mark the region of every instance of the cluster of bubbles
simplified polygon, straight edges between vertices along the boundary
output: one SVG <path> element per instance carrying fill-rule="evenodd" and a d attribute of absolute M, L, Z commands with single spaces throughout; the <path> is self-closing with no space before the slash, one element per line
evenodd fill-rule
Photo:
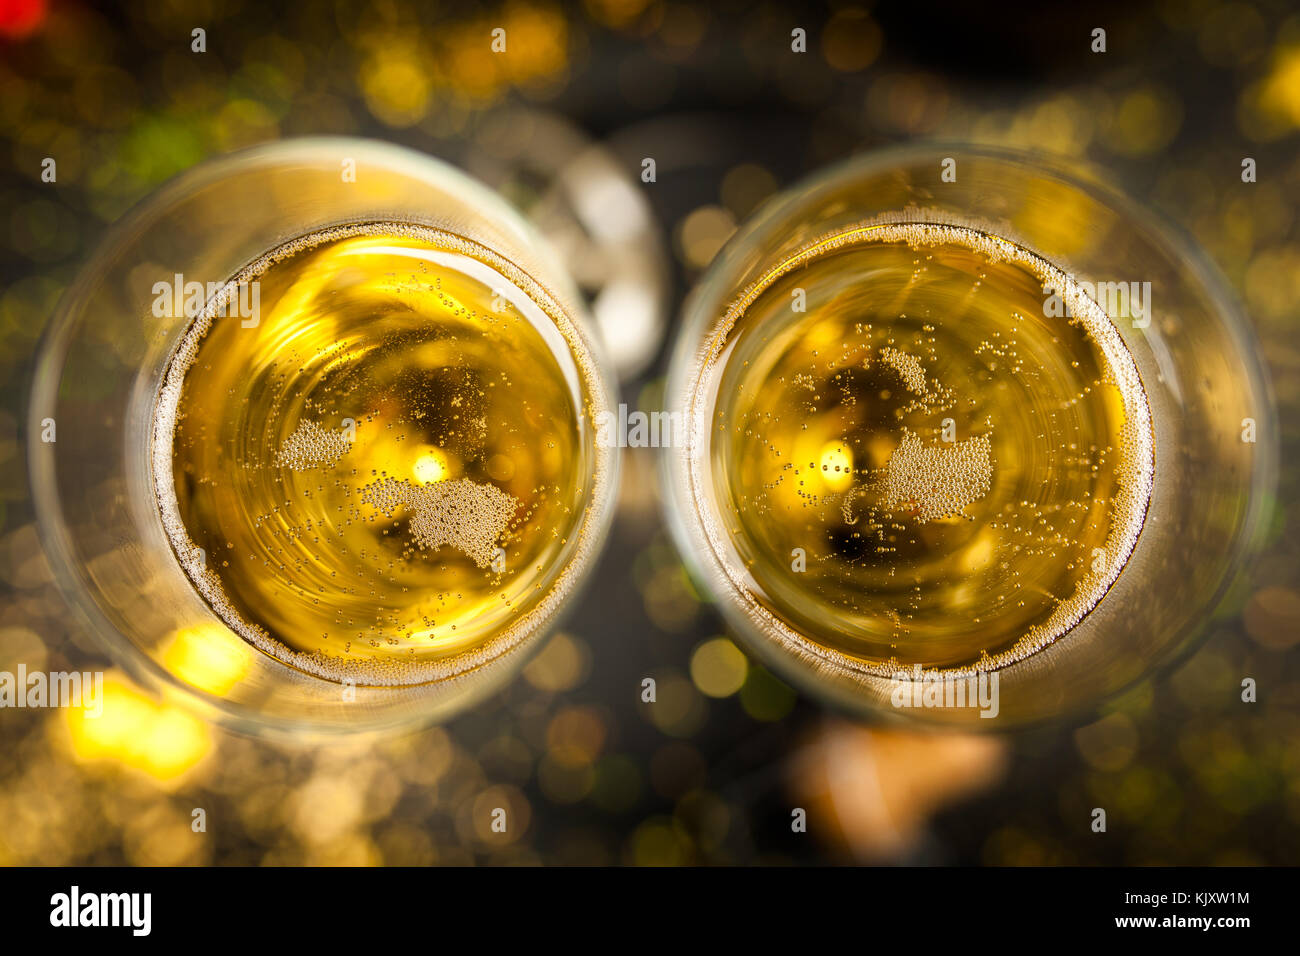
<path fill-rule="evenodd" d="M 386 477 L 361 487 L 361 500 L 389 516 L 404 507 L 409 513 L 409 530 L 419 548 L 433 550 L 448 544 L 469 556 L 480 569 L 490 567 L 497 552 L 497 546 L 518 506 L 517 499 L 493 485 L 462 478 L 419 485 L 403 479 Z"/>
<path fill-rule="evenodd" d="M 303 419 L 281 445 L 277 455 L 276 464 L 294 471 L 303 471 L 321 467 L 333 466 L 347 454 L 352 445 L 344 430 L 330 430 L 309 419 Z"/>

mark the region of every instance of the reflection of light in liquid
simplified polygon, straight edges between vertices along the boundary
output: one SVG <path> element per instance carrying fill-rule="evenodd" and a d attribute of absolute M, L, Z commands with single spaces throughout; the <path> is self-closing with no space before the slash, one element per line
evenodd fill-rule
<path fill-rule="evenodd" d="M 773 507 L 793 511 L 809 506 L 815 498 L 842 493 L 852 487 L 854 478 L 854 455 L 847 441 L 837 438 L 825 439 L 828 430 L 822 429 L 819 434 L 812 430 L 798 432 L 791 445 L 790 461 L 794 469 L 786 479 L 778 482 L 767 492 Z M 816 429 L 819 422 L 813 421 L 809 429 Z"/>
<path fill-rule="evenodd" d="M 439 449 L 434 448 L 417 458 L 413 470 L 416 479 L 425 484 L 433 483 L 445 480 L 450 476 L 451 471 L 446 454 Z"/>
<path fill-rule="evenodd" d="M 853 456 L 845 441 L 835 440 L 823 445 L 819 459 L 819 476 L 828 489 L 834 491 L 844 490 L 852 483 L 853 473 Z"/>
<path fill-rule="evenodd" d="M 990 530 L 985 528 L 967 548 L 962 558 L 962 571 L 969 574 L 986 569 L 991 565 L 994 556 L 995 542 L 995 534 Z"/>

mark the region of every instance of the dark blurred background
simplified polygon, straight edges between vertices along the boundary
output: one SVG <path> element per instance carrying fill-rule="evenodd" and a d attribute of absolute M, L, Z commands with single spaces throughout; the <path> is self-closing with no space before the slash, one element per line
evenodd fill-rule
<path fill-rule="evenodd" d="M 1300 570 L 1294 529 L 1300 406 L 1300 14 L 1293 4 L 1265 0 L 1069 5 L 704 4 L 647 0 L 488 4 L 173 2 L 123 5 L 0 0 L 0 253 L 0 669 L 81 669 L 108 665 L 62 604 L 37 543 L 19 428 L 34 346 L 59 297 L 110 223 L 169 177 L 213 155 L 268 140 L 321 133 L 382 138 L 447 158 L 501 189 L 554 239 L 592 303 L 620 370 L 625 402 L 654 408 L 682 297 L 728 237 L 767 197 L 836 159 L 891 143 L 930 138 L 1031 148 L 1082 160 L 1195 236 L 1226 276 L 1259 333 L 1279 404 L 1283 470 L 1274 525 L 1263 560 L 1240 577 L 1194 657 L 1073 724 L 976 739 L 854 723 L 793 692 L 740 650 L 683 569 L 662 526 L 652 450 L 629 449 L 617 523 L 586 598 L 514 685 L 470 714 L 414 736 L 310 746 L 242 739 L 150 699 L 112 670 L 99 722 L 61 711 L 0 710 L 0 864 L 631 863 L 1279 864 L 1300 862 Z M 630 185 L 639 198 L 616 242 L 603 242 L 587 195 L 599 183 Z M 500 806 L 526 825 L 492 835 L 483 808 Z M 659 704 L 639 703 L 641 677 L 657 677 Z M 1242 676 L 1260 681 L 1259 703 L 1240 702 Z M 1090 831 L 1092 807 L 1108 807 L 1108 833 Z M 490 30 L 507 29 L 507 53 L 489 52 Z M 808 809 L 808 833 L 791 832 L 793 807 Z M 1258 183 L 1241 183 L 1242 158 L 1257 159 Z M 644 156 L 656 158 L 657 182 L 639 183 Z M 791 54 L 793 28 L 807 30 L 807 53 Z M 1090 52 L 1094 27 L 1107 30 L 1107 52 Z M 44 158 L 57 159 L 57 182 L 41 182 Z M 206 809 L 207 832 L 191 831 L 194 807 Z M 193 30 L 203 29 L 206 52 L 192 52 Z"/>

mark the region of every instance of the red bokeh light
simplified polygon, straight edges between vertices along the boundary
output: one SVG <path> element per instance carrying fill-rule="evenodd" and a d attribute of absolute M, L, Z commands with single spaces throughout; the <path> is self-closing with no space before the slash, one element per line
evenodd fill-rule
<path fill-rule="evenodd" d="M 47 0 L 0 0 L 0 35 L 11 38 L 23 38 L 35 32 L 44 22 L 47 12 Z"/>

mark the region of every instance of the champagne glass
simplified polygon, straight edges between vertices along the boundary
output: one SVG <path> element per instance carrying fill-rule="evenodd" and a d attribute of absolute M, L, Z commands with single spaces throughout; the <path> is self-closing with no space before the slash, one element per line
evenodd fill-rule
<path fill-rule="evenodd" d="M 617 450 L 597 444 L 594 422 L 614 404 L 614 383 L 579 297 L 553 254 L 531 227 L 494 193 L 439 160 L 396 146 L 354 139 L 304 139 L 261 146 L 202 164 L 164 186 L 117 224 L 61 302 L 39 352 L 28 414 L 31 479 L 43 543 L 67 599 L 136 682 L 244 732 L 338 733 L 418 726 L 470 707 L 514 675 L 586 579 L 609 527 L 617 478 Z"/>
<path fill-rule="evenodd" d="M 1075 164 L 1034 154 L 982 147 L 924 145 L 873 152 L 816 175 L 765 205 L 719 255 L 689 298 L 667 390 L 687 438 L 664 458 L 667 518 L 685 558 L 750 650 L 807 691 L 853 710 L 984 729 L 1041 721 L 1086 709 L 1188 650 L 1260 539 L 1275 479 L 1274 415 L 1255 340 L 1215 269 L 1179 232 Z"/>

